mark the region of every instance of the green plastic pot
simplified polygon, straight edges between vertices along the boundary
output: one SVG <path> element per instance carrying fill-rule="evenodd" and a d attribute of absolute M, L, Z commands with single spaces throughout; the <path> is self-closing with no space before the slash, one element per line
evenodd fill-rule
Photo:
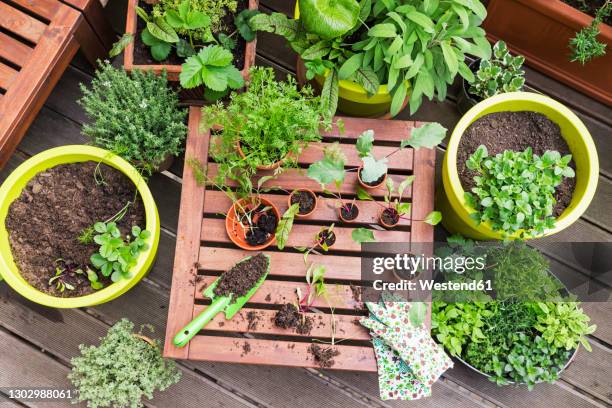
<path fill-rule="evenodd" d="M 444 193 L 438 195 L 438 207 L 443 213 L 442 225 L 452 233 L 458 233 L 469 238 L 482 240 L 503 239 L 502 233 L 493 230 L 488 222 L 478 225 L 468 215 L 476 210 L 466 204 L 464 197 L 464 191 L 457 172 L 457 153 L 460 139 L 469 126 L 477 119 L 487 114 L 505 111 L 533 111 L 544 115 L 559 126 L 563 137 L 569 146 L 576 169 L 576 186 L 570 204 L 557 219 L 554 228 L 545 231 L 541 236 L 552 235 L 570 226 L 586 211 L 595 193 L 598 181 L 599 165 L 596 148 L 588 130 L 582 121 L 568 108 L 547 96 L 525 92 L 516 92 L 497 95 L 478 103 L 461 118 L 451 135 L 443 163 L 442 174 Z M 507 238 L 518 238 L 523 231 L 519 231 Z"/>
<path fill-rule="evenodd" d="M 145 181 L 134 167 L 123 159 L 106 150 L 91 146 L 81 145 L 68 145 L 44 151 L 28 159 L 15 169 L 0 187 L 0 275 L 13 289 L 26 298 L 41 305 L 58 308 L 75 308 L 92 306 L 107 302 L 125 293 L 140 281 L 153 265 L 159 241 L 160 229 L 159 215 L 152 195 Z M 19 197 L 26 184 L 37 174 L 52 167 L 62 164 L 75 163 L 86 161 L 102 162 L 121 171 L 135 184 L 144 205 L 146 220 L 146 230 L 150 231 L 152 235 L 147 241 L 150 247 L 139 255 L 137 263 L 132 270 L 132 277 L 112 284 L 94 293 L 84 296 L 69 298 L 61 298 L 52 296 L 40 291 L 29 284 L 21 275 L 13 259 L 5 223 L 10 204 Z"/>
<path fill-rule="evenodd" d="M 376 94 L 370 96 L 362 86 L 352 81 L 346 80 L 339 80 L 338 101 L 338 110 L 347 115 L 357 117 L 370 117 L 374 118 L 389 115 L 393 96 L 388 92 L 386 84 L 381 84 Z M 314 79 L 320 89 L 322 89 L 326 76 L 317 75 Z M 294 18 L 299 20 L 299 2 L 297 0 L 294 13 Z M 410 83 L 408 80 L 406 84 L 408 88 L 406 99 L 404 105 L 405 106 L 410 97 Z"/>

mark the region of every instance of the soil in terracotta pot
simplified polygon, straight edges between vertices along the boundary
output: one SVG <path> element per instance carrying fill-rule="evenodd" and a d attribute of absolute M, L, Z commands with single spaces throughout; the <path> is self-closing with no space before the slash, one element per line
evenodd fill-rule
<path fill-rule="evenodd" d="M 308 191 L 300 190 L 292 193 L 291 198 L 291 204 L 299 204 L 299 214 L 307 214 L 311 212 L 315 206 L 315 202 L 316 198 L 311 194 Z"/>
<path fill-rule="evenodd" d="M 58 165 L 39 173 L 29 181 L 19 197 L 11 203 L 6 220 L 6 226 L 9 236 L 9 241 L 14 260 L 24 279 L 38 290 L 56 297 L 78 297 L 96 292 L 91 287 L 86 275 L 75 273 L 79 269 L 85 271 L 90 264 L 90 256 L 100 248 L 96 243 L 82 244 L 78 239 L 81 232 L 95 223 L 109 219 L 128 203 L 134 200 L 135 190 L 134 184 L 121 172 L 111 167 L 101 164 L 98 169 L 105 183 L 98 185 L 94 179 L 94 172 L 98 163 L 91 162 Z M 138 196 L 134 204 L 129 206 L 126 214 L 117 224 L 123 235 L 128 234 L 133 225 L 145 228 L 145 216 L 143 204 Z M 66 289 L 62 292 L 56 286 L 57 281 L 49 286 L 49 281 L 55 274 L 58 267 L 64 271 L 61 276 L 62 281 L 74 287 L 74 290 Z M 112 282 L 98 273 L 100 282 L 107 286 Z"/>
<path fill-rule="evenodd" d="M 341 207 L 340 210 L 342 217 L 344 220 L 351 221 L 357 218 L 359 211 L 358 207 L 354 204 L 348 204 Z"/>
<path fill-rule="evenodd" d="M 466 162 L 470 155 L 474 153 L 481 144 L 487 147 L 489 156 L 493 156 L 506 150 L 523 151 L 528 147 L 532 147 L 534 154 L 541 155 L 548 150 L 556 150 L 563 156 L 571 153 L 567 144 L 561 135 L 560 127 L 543 115 L 535 112 L 522 111 L 518 112 L 499 112 L 486 115 L 475 121 L 466 131 L 462 137 L 458 147 L 457 162 L 458 173 L 463 187 L 465 191 L 470 191 L 474 186 L 473 178 L 477 173 L 467 168 Z M 556 203 L 553 209 L 553 216 L 558 217 L 570 203 L 577 179 L 573 178 L 563 178 L 556 190 L 554 195 Z M 569 165 L 575 169 L 574 161 L 572 160 Z"/>
<path fill-rule="evenodd" d="M 253 228 L 248 230 L 245 236 L 245 240 L 249 245 L 254 246 L 265 244 L 272 238 L 276 230 L 278 220 L 275 213 L 271 209 L 263 212 L 264 206 L 260 205 L 258 209 L 253 213 L 257 214 L 255 224 Z"/>
<path fill-rule="evenodd" d="M 368 186 L 372 186 L 371 187 L 379 185 L 384 179 L 386 174 L 384 174 L 381 176 L 376 180 L 372 182 L 369 182 L 369 183 L 362 180 L 363 183 Z M 359 170 L 359 175 L 361 178 L 362 171 L 363 170 Z"/>
<path fill-rule="evenodd" d="M 324 230 L 318 233 L 318 242 L 321 244 L 325 243 L 328 247 L 331 247 L 336 241 L 336 236 L 334 232 L 332 231 Z"/>
<path fill-rule="evenodd" d="M 560 0 L 563 2 L 584 13 L 590 15 L 588 16 L 594 17 L 599 9 L 606 3 L 606 0 Z M 604 22 L 608 25 L 612 26 L 612 15 L 604 18 Z"/>
<path fill-rule="evenodd" d="M 400 217 L 398 213 L 395 209 L 391 208 L 387 208 L 382 212 L 381 217 L 383 222 L 387 225 L 393 226 L 399 222 Z"/>
<path fill-rule="evenodd" d="M 335 363 L 334 358 L 340 355 L 340 351 L 337 350 L 331 347 L 323 347 L 316 344 L 311 344 L 307 351 L 313 356 L 315 362 L 322 368 L 328 368 L 332 367 Z"/>
<path fill-rule="evenodd" d="M 276 314 L 274 320 L 274 324 L 278 327 L 285 329 L 293 328 L 297 334 L 309 335 L 313 326 L 313 320 L 311 317 L 300 314 L 300 313 L 296 306 L 290 303 L 286 303 Z"/>
<path fill-rule="evenodd" d="M 261 253 L 246 260 L 239 262 L 223 274 L 214 290 L 215 296 L 227 296 L 234 293 L 234 299 L 247 294 L 257 283 L 264 275 L 268 266 L 268 258 Z"/>
<path fill-rule="evenodd" d="M 146 24 L 142 18 L 137 17 L 137 30 L 134 39 L 134 56 L 133 62 L 137 65 L 182 65 L 186 59 L 177 55 L 174 47 L 165 61 L 157 61 L 152 58 L 149 46 L 143 43 L 140 35 L 146 26 Z M 237 40 L 236 46 L 232 51 L 234 56 L 232 64 L 240 70 L 244 67 L 246 42 L 238 33 L 231 37 Z M 229 35 L 234 32 L 236 28 L 233 17 L 248 7 L 248 0 L 238 0 L 238 5 L 236 13 L 228 12 L 223 19 L 223 26 L 227 28 L 222 32 Z M 145 10 L 151 16 L 153 7 L 147 4 L 143 1 L 139 1 L 139 6 Z M 195 43 L 197 52 L 200 48 L 196 46 L 204 44 Z"/>

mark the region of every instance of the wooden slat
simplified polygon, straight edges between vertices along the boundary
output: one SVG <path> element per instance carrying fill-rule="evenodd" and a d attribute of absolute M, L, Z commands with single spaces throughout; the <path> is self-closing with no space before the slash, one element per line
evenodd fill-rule
<path fill-rule="evenodd" d="M 8 90 L 10 86 L 13 82 L 17 74 L 17 71 L 10 67 L 5 65 L 0 62 L 0 88 Z"/>
<path fill-rule="evenodd" d="M 304 317 L 313 319 L 313 326 L 311 332 L 306 334 L 298 334 L 293 328 L 285 329 L 275 326 L 274 321 L 277 311 L 271 310 L 248 308 L 244 307 L 230 320 L 226 320 L 223 313 L 219 313 L 204 329 L 208 331 L 226 331 L 256 334 L 291 336 L 310 338 L 316 337 L 323 338 L 331 338 L 331 323 L 330 319 L 331 315 L 322 313 L 303 313 Z M 369 332 L 360 324 L 358 316 L 334 315 L 335 327 L 335 338 L 338 339 L 362 340 L 366 341 L 370 340 Z M 250 313 L 256 313 L 258 317 L 255 329 L 249 329 L 249 320 L 247 316 Z M 199 305 L 195 305 L 194 310 L 194 315 L 201 313 L 207 306 Z"/>
<path fill-rule="evenodd" d="M 12 7 L 6 3 L 0 2 L 0 27 L 1 27 L 18 35 L 33 43 L 37 43 L 41 37 L 47 26 L 43 23 Z"/>
<path fill-rule="evenodd" d="M 361 258 L 341 255 L 331 256 L 310 254 L 308 259 L 312 262 L 324 264 L 328 269 L 325 275 L 327 279 L 361 280 Z M 224 271 L 228 270 L 236 263 L 236 259 L 241 259 L 252 254 L 254 252 L 231 248 L 204 247 L 200 248 L 199 269 L 210 271 Z M 271 257 L 271 265 L 292 265 L 292 267 L 282 268 L 272 268 L 269 275 L 273 276 L 305 277 L 305 271 L 301 266 L 303 263 L 303 255 L 299 253 L 268 251 L 262 251 Z"/>
<path fill-rule="evenodd" d="M 318 197 L 318 202 L 316 210 L 309 216 L 305 218 L 297 218 L 297 220 L 312 220 L 332 222 L 339 222 L 338 209 L 336 205 L 337 201 L 334 199 L 322 197 Z M 377 224 L 379 220 L 378 216 L 380 211 L 384 208 L 384 203 L 371 201 L 356 201 L 357 205 L 359 209 L 359 213 L 354 223 L 363 224 Z M 209 215 L 216 214 L 225 214 L 231 206 L 232 202 L 223 192 L 211 190 L 207 192 L 208 199 L 205 204 L 204 213 Z M 275 194 L 262 194 L 261 196 L 269 200 L 278 207 L 282 214 L 288 207 L 288 196 Z M 409 226 L 411 222 L 409 218 L 401 218 L 399 224 L 401 226 Z M 352 202 L 348 199 L 343 202 Z"/>
<path fill-rule="evenodd" d="M 241 339 L 210 336 L 197 336 L 191 341 L 190 354 L 191 359 L 210 361 L 221 361 L 237 363 L 275 365 L 287 365 L 320 368 L 313 360 L 312 355 L 307 351 L 312 343 L 302 343 L 274 340 L 250 339 Z M 341 353 L 336 360 L 336 364 L 331 368 L 343 370 L 376 371 L 376 363 L 373 349 L 369 347 L 336 345 L 332 346 Z M 250 352 L 246 353 L 242 350 L 246 342 L 250 345 Z M 320 346 L 327 347 L 324 343 Z"/>
<path fill-rule="evenodd" d="M 305 175 L 305 170 L 301 169 L 287 169 L 279 176 L 274 179 L 269 181 L 264 184 L 265 187 L 278 187 L 286 190 L 290 190 L 298 188 L 306 188 L 322 194 L 323 190 L 319 184 Z M 347 172 L 343 183 L 340 187 L 340 193 L 343 195 L 354 195 L 358 184 L 358 180 L 356 171 Z M 386 188 L 382 186 L 375 189 L 368 189 L 368 192 L 374 197 L 382 198 L 386 192 Z M 213 163 L 209 163 L 208 168 L 208 173 L 211 178 L 217 177 L 218 164 Z M 259 171 L 252 179 L 254 185 L 260 177 L 267 175 L 271 175 L 273 171 Z M 393 179 L 397 186 L 406 176 L 394 174 L 388 175 Z M 228 179 L 227 186 L 237 186 L 234 181 Z M 410 197 L 410 194 L 405 194 L 406 199 Z M 336 189 L 332 189 L 333 193 L 337 193 Z"/>
<path fill-rule="evenodd" d="M 200 237 L 202 241 L 214 243 L 232 243 L 227 235 L 225 225 L 225 219 L 219 219 L 205 218 L 202 222 L 201 234 Z M 287 247 L 311 247 L 315 241 L 315 235 L 324 227 L 313 225 L 298 224 L 294 226 L 286 244 Z M 333 230 L 336 236 L 336 243 L 329 249 L 335 251 L 350 251 L 361 252 L 361 246 L 352 240 L 351 235 L 354 228 L 344 227 L 335 227 Z M 394 230 L 384 231 L 373 230 L 374 236 L 377 242 L 410 242 L 410 232 Z"/>
<path fill-rule="evenodd" d="M 347 117 L 336 116 L 334 123 L 338 118 L 344 121 L 344 133 L 341 133 L 335 124 L 330 132 L 325 132 L 325 135 L 336 137 L 341 137 L 349 139 L 356 139 L 365 130 L 370 129 L 374 131 L 377 141 L 391 142 L 398 143 L 410 137 L 412 129 L 416 128 L 415 122 L 410 121 L 384 120 L 361 118 L 357 121 Z"/>
<path fill-rule="evenodd" d="M 172 342 L 174 335 L 192 319 L 192 311 L 194 300 L 195 277 L 197 273 L 197 265 L 200 244 L 201 222 L 196 222 L 201 216 L 204 204 L 205 189 L 197 184 L 191 166 L 184 166 L 183 185 L 181 195 L 180 214 L 178 224 L 178 231 L 176 251 L 180 255 L 175 258 L 173 273 L 172 289 L 168 313 L 169 315 L 164 350 L 164 356 L 178 358 L 187 358 L 189 351 L 189 345 L 182 348 L 175 347 Z M 192 107 L 189 111 L 189 134 L 185 153 L 186 157 L 195 157 L 202 160 L 208 156 L 209 139 L 208 134 L 200 134 L 199 129 L 200 114 L 199 109 Z"/>
<path fill-rule="evenodd" d="M 52 20 L 59 8 L 63 7 L 61 2 L 56 0 L 11 0 L 16 4 L 20 5 L 29 11 L 47 20 Z"/>
<path fill-rule="evenodd" d="M 32 52 L 31 48 L 25 44 L 1 32 L 0 33 L 0 57 L 5 59 L 18 66 L 23 66 L 27 63 Z"/>
<path fill-rule="evenodd" d="M 272 280 L 266 279 L 250 299 L 248 304 L 279 304 L 292 303 L 296 301 L 296 290 L 299 289 L 304 297 L 308 291 L 306 282 L 289 282 Z M 345 285 L 325 284 L 328 295 L 329 303 L 320 296 L 315 298 L 311 307 L 320 308 L 327 308 L 331 306 L 338 310 L 342 309 L 349 310 L 364 310 L 364 304 L 360 301 L 355 299 L 355 296 L 350 286 Z M 197 285 L 195 299 L 202 301 L 206 299 L 203 295 L 204 289 L 214 282 L 219 277 L 215 276 L 202 276 Z M 172 336 L 177 332 L 173 332 Z"/>

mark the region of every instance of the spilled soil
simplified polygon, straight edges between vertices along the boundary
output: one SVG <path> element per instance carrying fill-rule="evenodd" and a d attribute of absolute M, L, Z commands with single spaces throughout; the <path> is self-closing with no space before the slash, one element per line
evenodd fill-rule
<path fill-rule="evenodd" d="M 340 355 L 340 351 L 337 350 L 331 347 L 323 347 L 316 344 L 312 344 L 308 349 L 308 351 L 313 357 L 316 364 L 323 368 L 331 368 L 335 363 L 334 358 Z"/>
<path fill-rule="evenodd" d="M 290 303 L 287 303 L 281 307 L 275 316 L 274 320 L 274 324 L 278 327 L 285 329 L 293 328 L 297 334 L 309 335 L 313 327 L 313 319 L 300 313 L 296 306 Z"/>

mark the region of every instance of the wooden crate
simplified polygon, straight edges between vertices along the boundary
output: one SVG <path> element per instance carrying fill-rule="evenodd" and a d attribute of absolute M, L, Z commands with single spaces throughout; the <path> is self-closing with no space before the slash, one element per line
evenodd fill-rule
<path fill-rule="evenodd" d="M 336 340 L 343 340 L 333 346 L 342 353 L 335 359 L 334 369 L 365 371 L 376 371 L 376 363 L 368 332 L 358 322 L 359 316 L 366 314 L 363 304 L 354 290 L 360 279 L 360 246 L 350 239 L 353 228 L 370 225 L 373 230 L 378 242 L 433 242 L 433 227 L 420 221 L 403 220 L 398 228 L 386 231 L 371 226 L 376 223 L 380 207 L 374 202 L 359 201 L 360 214 L 355 224 L 339 223 L 337 212 L 328 199 L 320 199 L 316 212 L 308 218 L 297 220 L 283 252 L 271 246 L 264 252 L 271 256 L 271 271 L 266 281 L 240 312 L 229 322 L 220 314 L 184 348 L 175 348 L 171 342 L 175 334 L 209 304 L 202 296 L 203 289 L 219 275 L 245 256 L 254 253 L 239 249 L 231 243 L 225 231 L 223 214 L 232 204 L 223 193 L 196 185 L 191 166 L 185 165 L 174 268 L 164 354 L 168 357 L 210 361 L 308 367 L 318 367 L 308 350 L 314 338 L 325 343 L 331 335 L 328 304 L 320 298 L 313 304 L 320 312 L 309 315 L 315 319 L 312 332 L 305 336 L 276 327 L 272 320 L 280 305 L 294 301 L 296 287 L 306 294 L 305 269 L 301 253 L 291 247 L 310 245 L 316 232 L 324 225 L 335 223 L 336 243 L 327 254 L 313 255 L 308 259 L 327 265 L 326 279 L 336 314 Z M 404 149 L 389 159 L 389 175 L 397 181 L 410 173 L 417 176 L 407 199 L 412 202 L 412 220 L 422 220 L 433 208 L 435 150 L 427 149 Z M 401 140 L 408 137 L 413 127 L 421 125 L 414 122 L 343 118 L 346 132 L 340 136 L 336 128 L 325 134 L 322 145 L 339 140 L 348 158 L 346 167 L 356 167 L 361 163 L 353 145 L 363 130 L 374 129 L 376 140 L 374 154 L 379 156 L 396 148 Z M 208 162 L 210 134 L 199 132 L 200 109 L 192 106 L 189 117 L 189 132 L 185 157 L 198 159 L 209 166 L 209 174 L 215 174 L 216 164 Z M 289 190 L 303 186 L 320 193 L 320 186 L 305 176 L 304 170 L 287 170 L 273 184 Z M 322 146 L 312 146 L 305 149 L 298 161 L 301 168 L 322 158 Z M 341 190 L 351 200 L 357 185 L 356 172 L 348 173 Z M 271 193 L 265 196 L 278 205 L 280 212 L 287 210 L 287 195 Z M 253 310 L 259 314 L 257 328 L 250 330 L 247 314 Z M 384 190 L 380 189 L 372 194 L 381 201 Z"/>

